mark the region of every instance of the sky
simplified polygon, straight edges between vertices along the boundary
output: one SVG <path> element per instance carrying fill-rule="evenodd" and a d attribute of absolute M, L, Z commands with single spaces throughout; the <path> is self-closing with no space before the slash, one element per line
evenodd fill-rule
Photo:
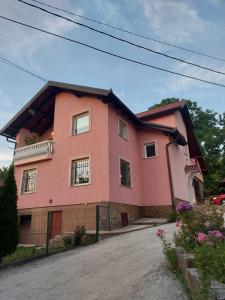
<path fill-rule="evenodd" d="M 164 98 L 173 97 L 194 100 L 205 109 L 212 109 L 220 113 L 225 111 L 225 88 L 211 85 L 137 65 L 93 51 L 80 45 L 74 44 L 0 19 L 0 56 L 5 58 L 47 79 L 108 89 L 112 88 L 115 94 L 134 112 L 140 112 Z M 81 15 L 156 39 L 225 59 L 225 0 L 75 0 L 41 0 L 44 2 Z M 225 76 L 201 69 L 148 52 L 117 41 L 61 19 L 39 11 L 15 0 L 0 0 L 0 15 L 18 20 L 73 39 L 137 60 L 150 64 L 203 79 L 225 84 Z M 10 66 L 0 61 L 0 129 L 43 87 L 44 82 Z M 58 11 L 58 13 L 96 28 L 118 36 L 152 49 L 221 71 L 225 73 L 225 62 L 208 58 L 160 44 L 152 41 L 129 35 Z M 4 137 L 0 137 L 0 167 L 9 165 L 12 159 L 13 144 L 8 143 Z"/>

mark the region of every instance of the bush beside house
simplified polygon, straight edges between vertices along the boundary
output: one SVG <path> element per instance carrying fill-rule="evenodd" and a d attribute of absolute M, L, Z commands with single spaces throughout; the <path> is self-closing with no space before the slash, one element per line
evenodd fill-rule
<path fill-rule="evenodd" d="M 197 274 L 195 277 L 199 284 L 200 291 L 197 296 L 193 293 L 192 299 L 207 299 L 213 290 L 212 286 L 218 281 L 218 285 L 222 285 L 223 292 L 225 296 L 225 290 L 223 285 L 225 282 L 225 233 L 224 220 L 222 211 L 215 207 L 209 206 L 205 206 L 193 208 L 191 205 L 183 203 L 177 207 L 177 222 L 176 224 L 177 230 L 174 235 L 174 244 L 167 242 L 164 231 L 160 229 L 157 230 L 157 236 L 162 239 L 164 252 L 173 269 L 176 273 L 180 270 L 184 273 L 184 277 L 189 287 L 192 287 L 193 281 L 190 275 L 193 270 Z M 191 258 L 191 268 L 189 265 L 190 256 Z M 217 299 L 216 297 L 211 299 Z"/>
<path fill-rule="evenodd" d="M 19 233 L 18 225 L 17 202 L 17 191 L 16 182 L 14 176 L 14 169 L 12 164 L 9 168 L 3 184 L 0 188 L 0 262 L 3 257 L 14 252 L 16 249 L 18 243 Z"/>

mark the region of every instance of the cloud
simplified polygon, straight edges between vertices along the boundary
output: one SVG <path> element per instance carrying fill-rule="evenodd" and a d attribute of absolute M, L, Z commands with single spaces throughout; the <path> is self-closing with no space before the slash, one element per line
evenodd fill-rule
<path fill-rule="evenodd" d="M 209 90 L 209 88 L 213 86 L 212 85 L 199 81 L 192 79 L 187 78 L 174 75 L 174 76 L 171 75 L 166 82 L 165 89 L 168 93 L 174 93 L 182 91 L 187 91 L 192 89 L 203 88 Z M 173 64 L 173 71 L 192 76 L 205 80 L 210 81 L 217 83 L 224 84 L 223 80 L 223 76 L 209 71 L 192 66 L 177 62 Z M 194 60 L 193 58 L 189 60 Z"/>
<path fill-rule="evenodd" d="M 0 161 L 7 161 L 5 162 L 9 161 L 13 161 L 12 160 L 13 155 L 9 153 L 0 153 Z"/>
<path fill-rule="evenodd" d="M 203 30 L 206 30 L 207 22 L 202 19 L 199 15 L 196 9 L 187 1 L 167 0 L 168 1 L 162 0 L 153 1 L 143 0 L 139 0 L 139 2 L 143 8 L 144 14 L 148 21 L 149 26 L 155 34 L 155 35 L 168 41 L 173 42 L 179 44 L 192 41 L 195 37 L 203 32 Z"/>
<path fill-rule="evenodd" d="M 51 47 L 55 41 L 59 42 L 53 37 L 25 27 L 11 23 L 1 19 L 0 22 L 1 27 L 0 36 L 0 41 L 1 45 L 0 54 L 14 61 L 23 65 L 29 65 L 30 68 L 36 70 L 36 71 L 40 69 L 40 65 L 36 57 L 41 50 Z M 42 28 L 48 31 L 55 32 L 62 35 L 78 28 L 75 25 L 62 19 L 44 13 L 17 2 L 16 4 L 10 1 L 2 0 L 1 7 L 1 14 L 7 17 Z M 68 6 L 68 1 L 62 0 L 60 3 L 64 8 Z M 73 11 L 82 14 L 81 9 Z"/>

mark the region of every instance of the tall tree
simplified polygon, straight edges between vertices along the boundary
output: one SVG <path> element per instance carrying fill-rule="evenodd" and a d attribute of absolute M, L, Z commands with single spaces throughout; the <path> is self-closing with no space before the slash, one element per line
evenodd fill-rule
<path fill-rule="evenodd" d="M 220 192 L 219 183 L 221 179 L 225 177 L 225 113 L 220 114 L 212 110 L 207 109 L 205 110 L 201 107 L 196 102 L 189 100 L 181 99 L 186 101 L 193 123 L 196 136 L 207 165 L 208 172 L 205 176 L 205 194 L 216 194 Z M 180 99 L 174 98 L 165 98 L 160 103 L 156 104 L 151 107 L 158 107 L 167 104 L 172 103 Z"/>
<path fill-rule="evenodd" d="M 0 168 L 0 179 L 4 181 L 6 178 L 8 172 L 8 168 L 7 167 L 4 167 Z"/>
<path fill-rule="evenodd" d="M 14 252 L 18 243 L 18 238 L 19 234 L 18 225 L 17 202 L 17 191 L 16 182 L 14 176 L 14 169 L 12 164 L 8 170 L 7 175 L 4 181 L 4 184 L 0 191 L 0 261 L 6 255 L 10 254 Z"/>

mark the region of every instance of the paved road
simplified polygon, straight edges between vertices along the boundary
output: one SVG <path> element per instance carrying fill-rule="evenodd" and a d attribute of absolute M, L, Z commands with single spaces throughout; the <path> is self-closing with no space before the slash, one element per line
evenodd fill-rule
<path fill-rule="evenodd" d="M 155 236 L 155 227 L 111 238 L 102 241 L 97 244 L 59 254 L 21 266 L 8 269 L 0 272 L 0 300 L 91 300 L 158 300 L 182 300 L 186 298 L 180 284 L 168 269 L 162 254 L 160 241 Z M 170 234 L 174 228 L 174 224 L 160 226 Z"/>

